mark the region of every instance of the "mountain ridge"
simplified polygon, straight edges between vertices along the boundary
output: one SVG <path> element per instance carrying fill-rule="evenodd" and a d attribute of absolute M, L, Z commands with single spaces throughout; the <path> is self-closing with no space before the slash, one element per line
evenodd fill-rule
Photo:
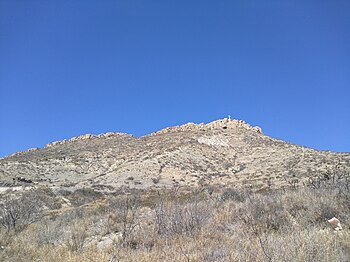
<path fill-rule="evenodd" d="M 198 124 L 191 122 L 184 124 L 176 126 L 167 127 L 140 137 L 152 136 L 165 133 L 172 132 L 192 131 L 197 130 L 208 130 L 218 128 L 224 128 L 222 129 L 230 128 L 243 127 L 247 129 L 252 129 L 259 133 L 262 133 L 262 129 L 258 126 L 252 126 L 242 120 L 239 120 L 227 118 L 222 118 L 224 119 L 215 120 L 206 124 L 203 122 Z M 47 143 L 43 148 L 57 145 L 82 140 L 99 138 L 117 136 L 131 136 L 137 138 L 133 135 L 128 133 L 118 132 L 107 132 L 96 135 L 88 133 L 73 137 L 69 139 L 65 139 L 51 142 Z M 3 157 L 1 159 L 13 156 L 24 153 L 29 152 L 35 151 L 42 148 L 37 147 L 35 148 L 30 148 L 26 150 L 18 152 L 13 153 Z"/>
<path fill-rule="evenodd" d="M 11 185 L 21 177 L 39 184 L 48 186 L 83 187 L 91 187 L 105 190 L 112 188 L 128 187 L 133 188 L 155 188 L 179 186 L 196 187 L 206 185 L 236 186 L 241 187 L 254 185 L 258 189 L 274 184 L 276 187 L 287 186 L 291 180 L 297 180 L 301 184 L 315 176 L 336 168 L 340 168 L 346 171 L 350 170 L 350 154 L 316 150 L 306 147 L 296 145 L 264 135 L 260 127 L 254 127 L 241 120 L 223 118 L 206 124 L 196 124 L 192 123 L 166 128 L 138 138 L 129 134 L 113 132 L 97 135 L 87 134 L 60 141 L 51 142 L 42 148 L 13 154 L 0 159 L 0 184 Z"/>

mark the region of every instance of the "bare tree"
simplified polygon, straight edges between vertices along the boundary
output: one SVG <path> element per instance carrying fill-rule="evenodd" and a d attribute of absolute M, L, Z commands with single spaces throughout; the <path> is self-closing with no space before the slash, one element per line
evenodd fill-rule
<path fill-rule="evenodd" d="M 24 192 L 20 197 L 16 197 L 6 196 L 2 201 L 0 205 L 0 224 L 8 230 L 20 231 L 21 230 L 28 225 L 33 223 L 40 219 L 42 215 L 42 206 L 40 202 L 36 197 L 35 192 Z"/>
<path fill-rule="evenodd" d="M 116 220 L 120 223 L 121 227 L 122 241 L 123 245 L 127 245 L 131 244 L 130 239 L 132 234 L 139 225 L 137 218 L 137 213 L 139 209 L 140 205 L 140 198 L 136 196 L 131 197 L 127 196 L 126 198 L 111 201 L 110 204 L 112 211 L 117 216 Z"/>
<path fill-rule="evenodd" d="M 268 262 L 272 262 L 272 258 L 267 249 L 266 242 L 267 244 L 267 238 L 266 234 L 264 234 L 264 238 L 257 226 L 256 223 L 256 222 L 253 218 L 253 217 L 248 214 L 246 214 L 246 215 L 243 219 L 243 221 L 248 227 L 251 231 L 255 237 L 257 237 L 259 244 L 264 255 Z"/>

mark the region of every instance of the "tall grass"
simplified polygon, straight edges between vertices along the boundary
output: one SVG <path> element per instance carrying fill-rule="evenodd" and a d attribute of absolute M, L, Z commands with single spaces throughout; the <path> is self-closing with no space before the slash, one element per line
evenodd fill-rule
<path fill-rule="evenodd" d="M 348 176 L 322 176 L 303 187 L 294 187 L 260 193 L 244 190 L 212 187 L 208 190 L 181 189 L 174 191 L 134 191 L 129 194 L 102 195 L 91 192 L 73 192 L 75 200 L 80 195 L 91 201 L 88 205 L 85 198 L 75 202 L 76 206 L 60 208 L 60 195 L 54 196 L 58 205 L 48 205 L 41 196 L 40 208 L 40 217 L 37 213 L 34 221 L 23 222 L 22 230 L 7 227 L 4 223 L 6 209 L 1 210 L 0 225 L 0 261 L 206 261 L 350 261 L 350 234 L 348 229 L 350 209 L 350 189 Z M 340 232 L 334 232 L 326 221 L 334 216 L 339 217 L 344 229 Z M 23 195 L 29 202 L 39 198 L 35 192 Z M 49 198 L 52 203 L 52 191 Z M 20 205 L 15 201 L 12 205 Z M 7 198 L 3 203 L 9 203 Z"/>

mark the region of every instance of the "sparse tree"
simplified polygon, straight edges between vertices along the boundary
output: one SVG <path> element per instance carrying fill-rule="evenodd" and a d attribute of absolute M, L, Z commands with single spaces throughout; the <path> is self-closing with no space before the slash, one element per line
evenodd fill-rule
<path fill-rule="evenodd" d="M 139 209 L 140 205 L 140 198 L 136 196 L 132 197 L 128 196 L 124 198 L 116 200 L 115 199 L 110 201 L 110 205 L 112 214 L 114 214 L 116 221 L 120 223 L 121 227 L 122 241 L 124 245 L 130 245 L 130 239 L 132 234 L 139 225 L 137 218 L 137 213 Z"/>
<path fill-rule="evenodd" d="M 21 230 L 28 225 L 33 223 L 40 219 L 42 215 L 42 207 L 41 202 L 36 196 L 35 192 L 25 192 L 19 197 L 15 197 L 9 196 L 5 197 L 0 205 L 0 224 L 8 230 L 20 231 Z"/>

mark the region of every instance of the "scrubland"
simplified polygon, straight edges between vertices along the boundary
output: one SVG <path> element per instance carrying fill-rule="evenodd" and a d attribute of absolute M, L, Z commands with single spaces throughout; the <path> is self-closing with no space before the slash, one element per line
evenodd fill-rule
<path fill-rule="evenodd" d="M 350 261 L 350 235 L 349 231 L 350 217 L 350 178 L 348 174 L 334 172 L 323 174 L 302 186 L 291 182 L 289 188 L 266 188 L 262 191 L 251 188 L 233 188 L 208 185 L 196 188 L 184 187 L 176 187 L 172 189 L 142 190 L 120 189 L 112 193 L 106 194 L 87 188 L 71 191 L 41 187 L 14 194 L 9 193 L 1 197 L 0 218 L 0 261 L 165 261 L 346 261 Z M 342 222 L 343 230 L 335 232 L 326 221 L 332 217 L 336 217 Z"/>

